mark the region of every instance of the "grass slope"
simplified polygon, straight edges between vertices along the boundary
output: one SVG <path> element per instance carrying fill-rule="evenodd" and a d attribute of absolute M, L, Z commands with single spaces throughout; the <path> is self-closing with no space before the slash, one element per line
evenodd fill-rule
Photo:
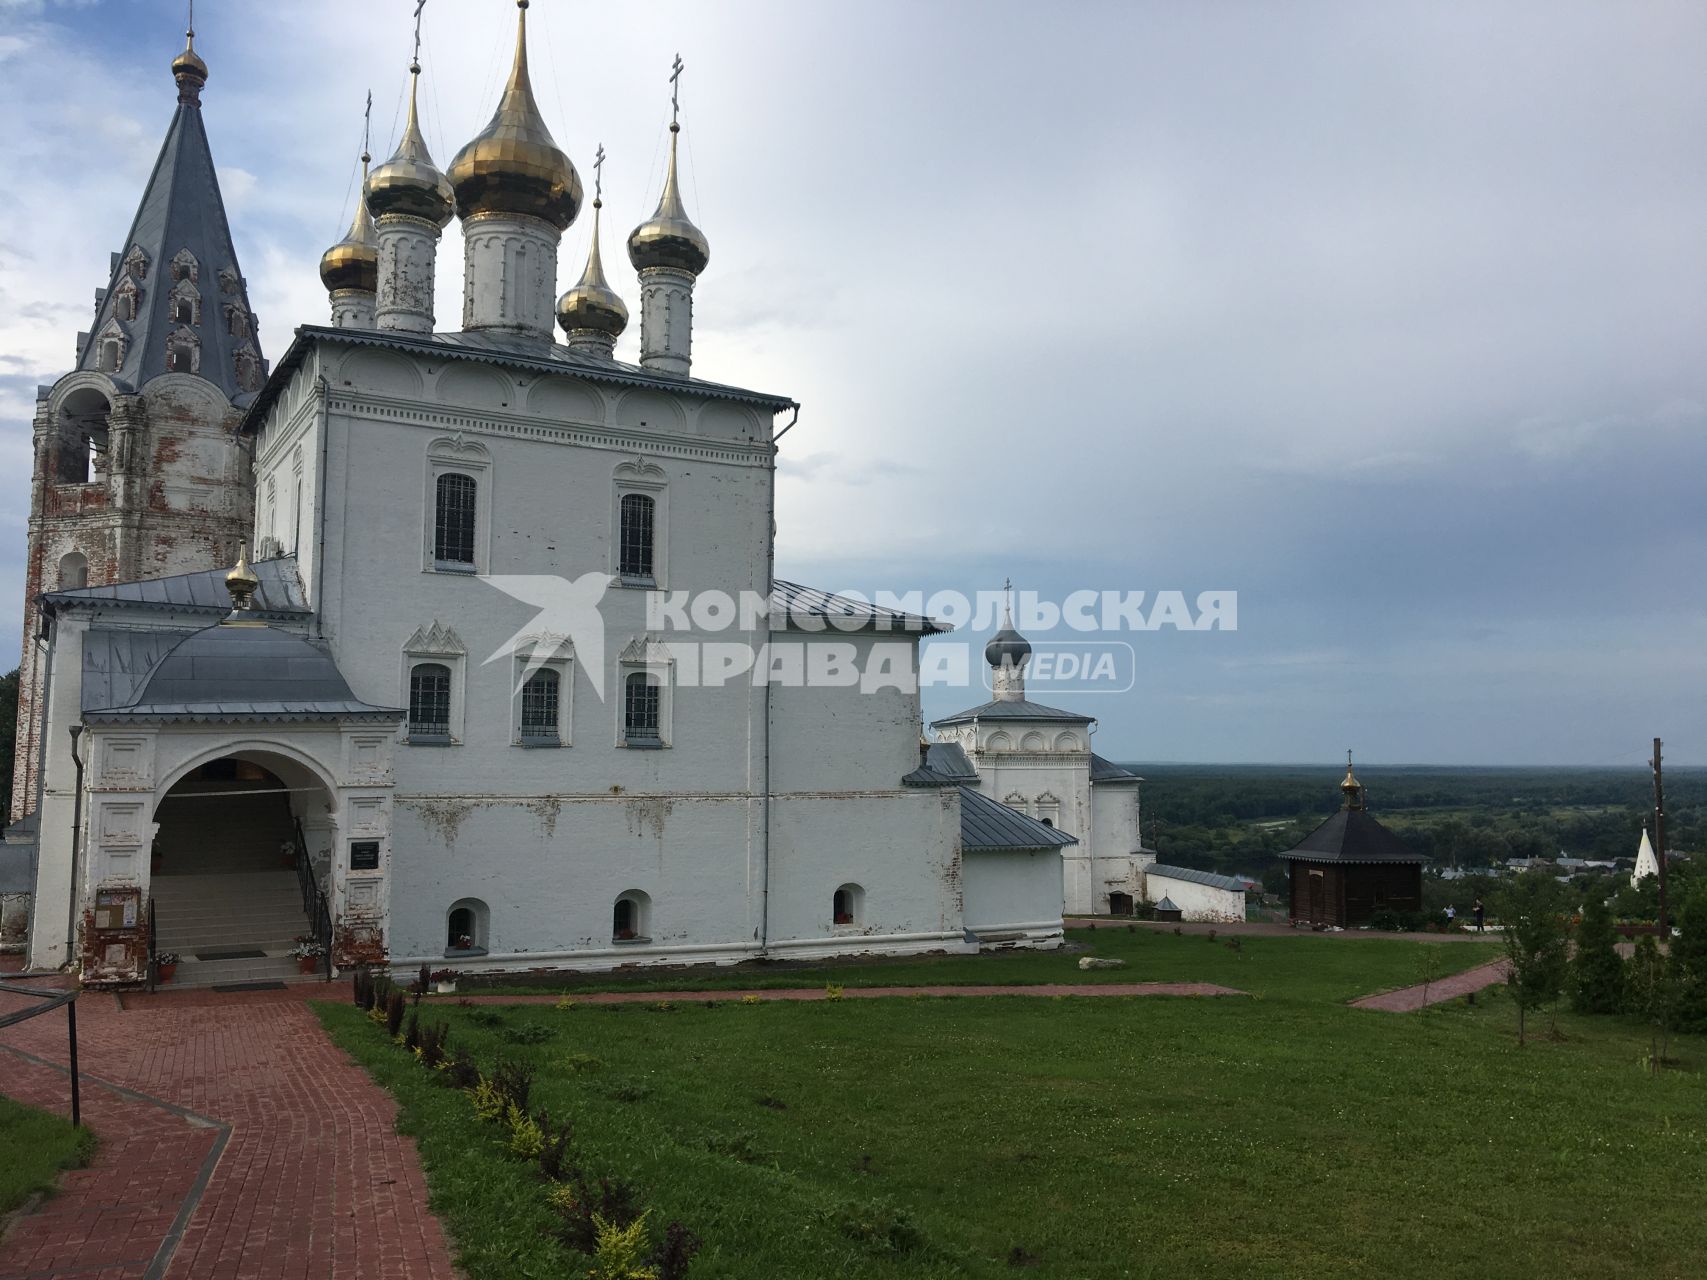
<path fill-rule="evenodd" d="M 1420 981 L 1422 946 L 1439 948 L 1442 972 L 1459 972 L 1500 955 L 1498 942 L 1443 942 L 1424 944 L 1398 940 L 1317 936 L 1244 936 L 1237 951 L 1205 935 L 1177 934 L 1145 925 L 1131 929 L 1069 930 L 1069 940 L 1089 945 L 1097 955 L 1125 959 L 1126 969 L 1079 971 L 1077 954 L 1017 951 L 984 955 L 925 957 L 797 968 L 746 964 L 726 969 L 665 973 L 652 971 L 554 976 L 550 981 L 500 986 L 464 985 L 461 994 L 573 993 L 593 990 L 696 991 L 822 987 L 827 981 L 849 986 L 1094 983 L 1200 981 L 1221 983 L 1260 995 L 1287 993 L 1296 998 L 1336 1001 Z"/>
<path fill-rule="evenodd" d="M 0 1215 L 10 1212 L 34 1194 L 52 1192 L 60 1170 L 86 1165 L 96 1143 L 92 1132 L 72 1126 L 68 1119 L 33 1109 L 0 1095 L 0 1151 L 6 1154 L 0 1161 Z"/>
<path fill-rule="evenodd" d="M 1199 938 L 1137 934 L 1128 945 L 1162 976 L 1207 978 L 1264 992 L 1261 999 L 915 999 L 798 1004 L 436 1008 L 485 1062 L 500 1054 L 537 1062 L 536 1104 L 574 1120 L 584 1163 L 644 1187 L 658 1223 L 678 1217 L 707 1241 L 693 1277 L 888 1277 L 1459 1276 L 1695 1276 L 1707 1269 L 1699 1209 L 1707 1184 L 1707 1103 L 1695 1070 L 1647 1078 L 1636 1065 L 1646 1035 L 1614 1020 L 1560 1020 L 1567 1039 L 1517 1049 L 1503 993 L 1410 1016 L 1348 1010 L 1344 996 L 1403 981 L 1423 944 L 1281 938 L 1238 957 Z M 325 1024 L 402 1102 L 402 1127 L 420 1141 L 434 1199 L 474 1280 L 576 1275 L 586 1264 L 552 1243 L 538 1175 L 506 1154 L 457 1093 L 440 1087 L 351 1007 L 321 1006 Z M 505 1034 L 523 1023 L 551 1028 L 546 1043 L 514 1044 Z M 1697 1066 L 1707 1046 L 1694 1039 L 1676 1051 Z"/>

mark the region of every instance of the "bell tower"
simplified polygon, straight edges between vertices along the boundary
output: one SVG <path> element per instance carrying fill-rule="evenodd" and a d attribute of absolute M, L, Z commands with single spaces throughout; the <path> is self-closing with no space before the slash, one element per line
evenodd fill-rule
<path fill-rule="evenodd" d="M 97 291 L 94 326 L 76 337 L 74 368 L 52 385 L 39 388 L 33 425 L 34 464 L 27 541 L 24 622 L 12 819 L 34 811 L 40 742 L 43 645 L 38 637 L 40 594 L 201 570 L 229 564 L 253 525 L 255 499 L 249 457 L 234 432 L 243 407 L 265 381 L 267 370 L 229 229 L 200 109 L 209 68 L 194 48 L 193 28 L 170 68 L 176 87 L 176 109 L 122 248 L 111 255 L 108 286 Z"/>

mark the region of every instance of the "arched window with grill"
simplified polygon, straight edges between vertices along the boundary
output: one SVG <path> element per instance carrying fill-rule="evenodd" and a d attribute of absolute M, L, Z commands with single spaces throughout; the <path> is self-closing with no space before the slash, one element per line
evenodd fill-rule
<path fill-rule="evenodd" d="M 862 913 L 864 892 L 860 885 L 849 883 L 838 887 L 834 893 L 832 903 L 832 921 L 835 926 L 853 926 L 859 924 Z"/>
<path fill-rule="evenodd" d="M 58 564 L 58 589 L 63 590 L 83 589 L 87 584 L 87 559 L 82 553 L 74 551 L 61 557 Z"/>
<path fill-rule="evenodd" d="M 411 667 L 409 697 L 409 737 L 411 741 L 449 741 L 451 712 L 451 673 L 448 667 L 439 663 L 418 663 Z"/>
<path fill-rule="evenodd" d="M 624 737 L 626 745 L 644 747 L 661 745 L 661 689 L 658 677 L 650 672 L 633 672 L 626 676 L 624 684 Z"/>
<path fill-rule="evenodd" d="M 557 745 L 560 741 L 560 693 L 561 681 L 558 671 L 544 667 L 528 678 L 522 688 L 520 732 L 524 745 Z"/>
<path fill-rule="evenodd" d="M 613 942 L 648 941 L 650 906 L 649 896 L 642 891 L 632 890 L 619 895 L 613 906 L 612 931 Z"/>
<path fill-rule="evenodd" d="M 627 493 L 620 498 L 620 540 L 619 573 L 624 580 L 650 580 L 654 578 L 655 554 L 655 527 L 656 505 L 654 498 L 645 494 Z"/>
<path fill-rule="evenodd" d="M 437 476 L 435 498 L 434 552 L 435 567 L 454 571 L 473 572 L 475 567 L 477 482 L 471 477 L 457 472 L 446 472 Z"/>

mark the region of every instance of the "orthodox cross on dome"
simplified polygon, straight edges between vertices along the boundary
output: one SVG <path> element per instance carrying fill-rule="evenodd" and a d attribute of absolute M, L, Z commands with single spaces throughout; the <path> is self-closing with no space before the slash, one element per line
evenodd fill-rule
<path fill-rule="evenodd" d="M 362 158 L 364 166 L 370 161 L 371 112 L 373 103 L 373 97 L 371 89 L 367 93 L 364 114 L 364 140 Z"/>
<path fill-rule="evenodd" d="M 414 41 L 412 59 L 412 69 L 418 73 L 419 67 L 419 54 L 421 43 L 421 24 L 422 12 L 428 0 L 417 0 L 414 12 Z"/>
<path fill-rule="evenodd" d="M 678 52 L 674 58 L 671 74 L 669 78 L 672 85 L 672 129 L 678 128 L 679 104 L 678 97 L 679 79 L 685 65 Z"/>
<path fill-rule="evenodd" d="M 606 153 L 601 141 L 597 147 L 594 164 L 595 176 L 595 207 L 599 207 L 602 202 L 602 167 L 605 160 Z"/>

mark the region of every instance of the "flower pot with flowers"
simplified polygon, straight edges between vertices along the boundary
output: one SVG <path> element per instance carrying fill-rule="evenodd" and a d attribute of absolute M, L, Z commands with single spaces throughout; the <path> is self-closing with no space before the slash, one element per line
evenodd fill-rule
<path fill-rule="evenodd" d="M 435 989 L 438 994 L 445 995 L 454 994 L 459 973 L 455 969 L 444 968 L 432 972 L 430 976 L 435 985 Z"/>
<path fill-rule="evenodd" d="M 155 955 L 155 962 L 157 981 L 162 982 L 168 982 L 172 980 L 179 960 L 178 954 L 171 952 L 160 952 Z"/>
<path fill-rule="evenodd" d="M 305 935 L 297 937 L 292 953 L 298 961 L 299 971 L 304 974 L 313 974 L 319 969 L 321 959 L 326 953 L 326 948 L 318 940 Z"/>

